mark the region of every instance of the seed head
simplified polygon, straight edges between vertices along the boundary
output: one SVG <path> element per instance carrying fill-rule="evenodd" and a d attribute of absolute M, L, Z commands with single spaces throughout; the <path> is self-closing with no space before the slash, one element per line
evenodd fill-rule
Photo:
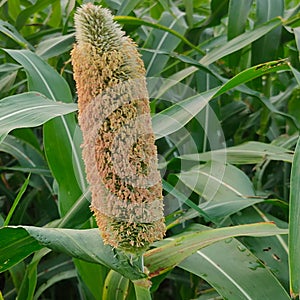
<path fill-rule="evenodd" d="M 142 253 L 152 242 L 163 238 L 165 232 L 161 178 L 157 168 L 157 151 L 151 123 L 148 95 L 146 86 L 144 65 L 134 43 L 129 37 L 125 36 L 119 25 L 114 22 L 111 13 L 107 9 L 90 4 L 86 4 L 79 8 L 75 16 L 76 42 L 71 54 L 78 96 L 79 116 L 79 121 L 83 134 L 83 157 L 85 164 L 87 176 L 92 194 L 92 201 L 91 208 L 94 213 L 104 241 L 114 247 L 132 253 Z"/>

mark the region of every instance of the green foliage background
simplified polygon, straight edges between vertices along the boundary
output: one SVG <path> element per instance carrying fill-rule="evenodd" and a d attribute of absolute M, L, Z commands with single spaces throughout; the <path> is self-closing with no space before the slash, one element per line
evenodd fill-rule
<path fill-rule="evenodd" d="M 299 98 L 300 4 L 295 0 L 208 0 L 198 1 L 188 0 L 170 1 L 110 0 L 95 2 L 111 9 L 116 19 L 137 44 L 146 66 L 154 130 L 156 136 L 164 188 L 167 231 L 167 238 L 156 243 L 144 255 L 145 274 L 141 269 L 141 261 L 127 256 L 103 244 L 89 209 L 90 198 L 81 157 L 81 133 L 76 120 L 76 93 L 70 61 L 70 51 L 74 42 L 73 16 L 77 6 L 87 1 L 27 0 L 0 1 L 0 173 L 0 299 L 169 299 L 296 299 L 300 291 L 300 170 L 300 147 L 298 141 L 300 122 Z"/>

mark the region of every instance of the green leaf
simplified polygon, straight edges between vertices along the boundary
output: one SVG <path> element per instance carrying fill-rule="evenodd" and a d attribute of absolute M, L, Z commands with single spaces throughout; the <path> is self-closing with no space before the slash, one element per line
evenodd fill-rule
<path fill-rule="evenodd" d="M 268 61 L 273 60 L 277 58 L 277 54 L 280 44 L 281 31 L 281 27 L 277 27 L 259 39 L 254 42 L 252 46 L 252 64 L 256 64 Z M 261 0 L 257 0 L 256 3 L 257 14 L 256 25 L 260 25 L 270 20 L 275 17 L 282 16 L 284 9 L 284 0 L 274 0 L 270 1 Z"/>
<path fill-rule="evenodd" d="M 14 201 L 4 222 L 3 227 L 8 226 L 8 225 L 13 214 L 18 204 L 27 188 L 29 181 L 30 177 L 30 173 L 22 186 L 19 191 L 17 196 Z"/>
<path fill-rule="evenodd" d="M 21 170 L 23 166 L 23 171 L 26 171 L 26 167 L 28 169 L 27 172 L 38 173 L 40 176 L 43 182 L 52 193 L 52 188 L 50 184 L 43 174 L 43 172 L 39 172 L 40 168 L 44 169 L 44 171 L 49 172 L 44 158 L 40 152 L 30 144 L 13 136 L 8 135 L 0 145 L 0 150 L 9 154 L 15 158 L 18 162 L 21 167 L 20 170 Z M 37 188 L 41 188 L 40 186 L 34 186 Z M 42 188 L 45 186 L 42 184 Z M 34 177 L 32 175 L 32 180 Z"/>
<path fill-rule="evenodd" d="M 185 195 L 180 192 L 174 187 L 169 183 L 163 179 L 162 180 L 164 190 L 174 197 L 178 200 L 179 200 L 181 204 L 185 204 L 196 211 L 199 215 L 204 217 L 211 221 L 212 221 L 208 215 L 198 206 L 192 201 L 185 196 Z"/>
<path fill-rule="evenodd" d="M 208 2 L 210 2 L 211 12 L 211 14 L 207 20 L 203 23 L 201 27 L 212 26 L 220 24 L 221 20 L 222 17 L 227 14 L 229 0 L 213 0 Z"/>
<path fill-rule="evenodd" d="M 142 25 L 161 30 L 162 31 L 167 32 L 171 34 L 179 39 L 184 43 L 193 49 L 202 54 L 204 53 L 203 51 L 193 44 L 182 35 L 175 30 L 161 24 L 157 23 L 150 22 L 143 19 L 138 18 L 129 16 L 116 16 L 115 15 L 114 20 L 121 24 L 137 25 L 141 26 Z"/>
<path fill-rule="evenodd" d="M 11 0 L 13 1 L 9 1 L 8 6 L 8 10 L 10 14 L 11 17 L 15 20 L 20 12 L 21 12 L 22 8 L 21 9 L 21 4 L 19 0 Z"/>
<path fill-rule="evenodd" d="M 42 152 L 41 150 L 39 137 L 35 134 L 35 129 L 31 128 L 20 128 L 22 129 L 18 129 L 14 130 L 13 134 L 15 137 L 20 139 L 26 142 L 36 149 L 37 151 L 41 153 Z"/>
<path fill-rule="evenodd" d="M 16 27 L 17 29 L 21 29 L 25 24 L 28 18 L 30 18 L 34 13 L 42 11 L 44 8 L 57 1 L 55 0 L 38 0 L 40 1 L 36 1 L 35 4 L 27 6 L 29 7 L 21 11 L 16 20 Z"/>
<path fill-rule="evenodd" d="M 44 125 L 44 143 L 46 156 L 51 170 L 59 186 L 59 200 L 60 212 L 63 216 L 86 189 L 86 184 L 80 146 L 81 143 L 79 134 L 75 135 L 77 126 L 74 115 L 70 115 L 53 120 Z M 26 50 L 6 50 L 13 58 L 23 65 L 27 73 L 28 79 L 29 89 L 38 91 L 55 101 L 72 102 L 72 96 L 67 82 L 51 67 L 34 53 Z"/>
<path fill-rule="evenodd" d="M 102 298 L 100 299 L 105 300 L 112 300 L 110 299 L 119 300 L 125 300 L 128 292 L 129 284 L 129 279 L 126 278 L 119 273 L 113 270 L 110 270 L 106 278 L 105 283 L 105 288 L 103 291 Z"/>
<path fill-rule="evenodd" d="M 167 32 L 156 29 L 152 29 L 145 42 L 142 48 L 148 48 L 155 49 L 155 52 L 151 53 L 149 52 L 143 52 L 143 60 L 145 64 L 147 71 L 147 76 L 153 76 L 161 73 L 161 72 L 169 59 L 169 57 L 167 56 L 158 55 L 157 51 L 163 50 L 166 51 L 173 51 L 181 41 L 176 37 Z M 179 10 L 175 15 L 176 17 L 168 12 L 164 12 L 158 22 L 162 25 L 175 31 L 182 35 L 183 35 L 187 27 L 183 15 Z"/>
<path fill-rule="evenodd" d="M 196 161 L 207 161 L 212 160 L 223 161 L 225 156 L 227 162 L 233 164 L 254 164 L 261 163 L 267 160 L 272 160 L 289 162 L 291 163 L 293 159 L 293 152 L 282 147 L 277 146 L 270 144 L 252 141 L 253 142 L 247 142 L 241 145 L 226 148 L 203 153 L 191 154 L 183 155 L 177 158 L 179 159 Z"/>
<path fill-rule="evenodd" d="M 80 279 L 88 289 L 95 299 L 99 299 L 101 294 L 103 294 L 104 284 L 106 276 L 107 276 L 108 270 L 105 266 L 93 263 L 91 263 L 78 259 L 73 259 L 75 265 Z"/>
<path fill-rule="evenodd" d="M 117 15 L 123 15 L 127 16 L 140 2 L 140 0 L 123 0 L 117 12 Z"/>
<path fill-rule="evenodd" d="M 289 289 L 289 279 L 288 256 L 288 248 L 287 244 L 288 236 L 276 235 L 277 236 L 272 236 L 261 239 L 250 237 L 243 237 L 239 239 L 248 249 L 251 249 L 252 253 L 261 260 L 276 277 L 287 290 Z M 267 213 L 260 210 L 257 206 L 253 206 L 246 209 L 237 214 L 231 216 L 234 225 L 238 225 L 251 223 L 266 222 L 274 222 L 278 227 L 283 228 L 288 228 L 288 224 L 285 222 Z"/>
<path fill-rule="evenodd" d="M 275 72 L 287 71 L 291 70 L 289 62 L 286 60 L 278 60 L 276 61 L 272 61 L 260 64 L 256 66 L 250 68 L 237 74 L 234 78 L 238 78 L 240 81 L 247 80 L 244 82 L 248 82 L 250 76 L 250 80 L 251 80 L 264 75 Z M 246 94 L 255 95 L 259 94 L 258 92 L 253 90 L 249 88 L 245 85 L 241 85 L 238 90 L 241 92 L 245 92 Z M 229 81 L 227 83 L 231 85 L 234 83 Z M 251 75 L 251 74 L 250 70 L 256 74 Z"/>
<path fill-rule="evenodd" d="M 229 2 L 228 23 L 228 33 L 227 31 L 228 40 L 230 40 L 243 33 L 245 29 L 247 23 L 247 19 L 253 0 L 244 0 L 243 2 L 239 0 L 232 0 Z"/>
<path fill-rule="evenodd" d="M 135 293 L 136 299 L 141 300 L 150 300 L 152 299 L 150 291 L 151 281 L 150 283 L 148 279 L 140 279 L 142 280 L 137 280 L 132 283 L 134 283 Z"/>
<path fill-rule="evenodd" d="M 26 268 L 25 270 L 25 264 L 24 262 L 20 262 L 9 269 L 9 272 L 12 278 L 12 280 L 17 291 L 20 287 L 23 279 Z"/>
<path fill-rule="evenodd" d="M 247 176 L 241 170 L 231 165 L 226 165 L 216 161 L 212 161 L 205 164 L 206 165 L 197 166 L 188 171 L 178 174 L 170 175 L 171 179 L 174 175 L 192 191 L 200 195 L 205 201 L 199 205 L 201 209 L 205 211 L 211 218 L 218 218 L 227 216 L 254 204 L 264 200 L 256 196 L 251 182 Z"/>
<path fill-rule="evenodd" d="M 294 76 L 295 76 L 297 82 L 300 87 L 300 72 L 294 68 L 290 65 L 290 67 Z"/>
<path fill-rule="evenodd" d="M 45 228 L 27 226 L 23 226 L 22 229 L 20 227 L 0 229 L 0 244 L 2 240 L 1 249 L 9 250 L 2 254 L 0 265 L 3 271 L 5 265 L 11 266 L 40 248 L 39 244 L 60 252 L 91 262 L 103 264 L 121 274 L 125 277 L 134 281 L 146 276 L 139 270 L 139 266 L 130 265 L 129 260 L 126 256 L 122 257 L 120 253 L 116 255 L 111 247 L 103 245 L 98 229 L 84 230 Z M 185 258 L 201 248 L 214 242 L 234 236 L 265 236 L 279 234 L 286 234 L 288 230 L 278 229 L 273 223 L 261 223 L 257 224 L 244 225 L 186 234 L 171 239 L 167 239 L 158 243 L 158 248 L 148 251 L 145 255 L 146 265 L 150 272 L 151 277 L 161 274 L 179 263 Z M 24 228 L 28 234 L 24 234 Z M 23 246 L 28 244 L 28 248 Z M 16 254 L 20 254 L 16 259 Z"/>
<path fill-rule="evenodd" d="M 32 300 L 33 299 L 35 290 L 37 285 L 37 281 L 38 277 L 37 272 L 38 265 L 41 259 L 51 251 L 49 249 L 43 248 L 35 253 L 33 256 L 32 260 L 30 262 L 26 267 L 26 271 L 23 277 L 23 280 L 20 288 L 18 292 L 17 298 L 20 299 Z"/>
<path fill-rule="evenodd" d="M 44 59 L 48 59 L 52 57 L 58 56 L 70 50 L 72 47 L 75 41 L 75 37 L 74 32 L 70 34 L 64 35 L 56 37 L 50 37 L 43 41 L 39 43 L 36 49 L 36 54 Z"/>
<path fill-rule="evenodd" d="M 66 19 L 67 17 L 67 16 L 62 14 L 62 7 L 63 5 L 59 2 L 61 1 L 55 1 L 52 5 L 52 9 L 50 19 L 49 17 L 48 25 L 54 28 L 60 27 L 61 24 L 65 17 Z"/>
<path fill-rule="evenodd" d="M 180 129 L 186 124 L 204 108 L 210 100 L 225 93 L 226 92 L 238 86 L 263 75 L 273 72 L 284 70 L 289 70 L 290 68 L 285 60 L 277 60 L 252 67 L 238 74 L 219 87 L 196 95 L 179 102 L 173 105 L 152 117 L 152 124 L 153 130 L 157 139 L 170 134 Z M 158 95 L 163 95 L 166 89 L 170 88 L 170 85 L 174 85 L 174 81 L 168 81 L 166 85 L 162 86 L 161 91 L 158 91 Z"/>
<path fill-rule="evenodd" d="M 59 225 L 57 226 L 61 228 L 65 227 L 67 228 L 76 227 L 82 224 L 92 216 L 92 213 L 89 207 L 91 202 L 91 197 L 90 192 L 91 191 L 87 190 L 78 199 L 68 211 L 61 219 Z"/>
<path fill-rule="evenodd" d="M 37 290 L 34 295 L 33 300 L 37 300 L 41 298 L 38 298 L 41 296 L 43 292 L 51 286 L 60 281 L 72 278 L 75 278 L 77 275 L 76 270 L 67 270 L 69 271 L 65 271 L 58 273 L 50 278 L 47 282 L 41 285 Z"/>
<path fill-rule="evenodd" d="M 46 156 L 53 174 L 59 185 L 59 204 L 61 217 L 67 214 L 70 209 L 73 205 L 82 195 L 86 191 L 87 187 L 83 165 L 80 146 L 82 140 L 74 139 L 74 135 L 77 127 L 74 123 L 75 119 L 69 119 L 67 120 L 54 120 L 44 126 L 44 141 Z"/>
<path fill-rule="evenodd" d="M 12 72 L 20 69 L 21 67 L 21 66 L 16 64 L 10 63 L 5 63 L 1 65 L 0 68 L 0 73 L 5 72 L 5 73 L 8 72 Z"/>
<path fill-rule="evenodd" d="M 0 272 L 4 272 L 14 265 L 18 263 L 34 252 L 42 248 L 42 246 L 33 238 L 29 236 L 25 229 L 19 228 L 11 228 L 5 227 L 0 229 Z"/>
<path fill-rule="evenodd" d="M 250 11 L 253 0 L 246 0 L 242 1 L 238 0 L 232 0 L 229 2 L 228 23 L 228 29 L 227 34 L 228 40 L 230 40 L 238 36 L 244 32 L 247 23 L 248 15 Z M 234 67 L 238 66 L 239 63 L 241 58 L 241 50 L 229 56 L 229 65 L 230 67 Z"/>
<path fill-rule="evenodd" d="M 273 29 L 276 28 L 282 24 L 281 19 L 275 18 L 265 23 L 259 27 L 251 31 L 246 32 L 229 41 L 223 46 L 216 48 L 211 51 L 198 62 L 204 65 L 208 65 L 229 54 L 241 49 L 250 44 L 256 40 L 260 37 L 265 35 Z"/>
<path fill-rule="evenodd" d="M 54 101 L 61 101 L 69 103 L 73 103 L 72 95 L 69 87 L 66 81 L 51 67 L 39 57 L 31 51 L 27 50 L 22 50 L 2 49 L 6 52 L 14 59 L 21 64 L 24 68 L 27 74 L 28 80 L 28 86 L 29 90 L 34 91 L 41 93 L 50 99 Z"/>
<path fill-rule="evenodd" d="M 185 7 L 185 11 L 187 22 L 190 28 L 192 28 L 194 23 L 193 15 L 194 13 L 193 0 L 183 0 L 183 3 Z"/>
<path fill-rule="evenodd" d="M 193 96 L 180 102 L 175 104 L 152 117 L 152 125 L 154 133 L 157 139 L 161 138 L 170 134 L 180 129 L 186 124 L 197 114 L 202 110 L 213 97 L 216 93 L 217 89 L 213 89 L 195 96 Z"/>
<path fill-rule="evenodd" d="M 292 297 L 296 298 L 300 293 L 300 258 L 299 254 L 300 244 L 300 171 L 299 167 L 300 161 L 300 138 L 296 146 L 294 159 L 292 164 L 291 177 L 290 199 L 289 206 L 289 243 L 288 241 L 289 249 L 289 258 L 290 280 L 290 289 Z"/>
<path fill-rule="evenodd" d="M 240 85 L 242 85 L 239 90 L 243 92 L 243 91 L 252 90 L 241 84 L 243 84 L 249 82 L 249 81 L 267 74 L 275 72 L 291 70 L 289 64 L 287 60 L 275 60 L 277 61 L 272 61 L 255 66 L 247 69 L 241 72 L 228 81 L 220 88 L 216 94 L 216 96 L 219 96 L 225 92 L 231 89 Z"/>
<path fill-rule="evenodd" d="M 299 55 L 300 58 L 300 28 L 298 27 L 293 29 L 295 37 L 295 40 L 297 47 Z"/>
<path fill-rule="evenodd" d="M 224 241 L 218 242 L 198 251 L 183 261 L 177 266 L 201 277 L 216 289 L 223 299 L 245 299 L 249 300 L 264 299 L 291 299 L 286 291 L 269 269 L 242 244 L 235 239 L 230 238 Z M 265 240 L 261 239 L 256 238 L 256 240 Z"/>
<path fill-rule="evenodd" d="M 232 237 L 241 236 L 254 236 L 258 237 L 265 236 L 270 236 L 278 234 L 287 234 L 288 230 L 278 228 L 273 223 L 269 223 L 259 223 L 213 229 L 191 233 L 186 233 L 164 239 L 164 240 L 156 243 L 157 248 L 147 251 L 144 256 L 145 260 L 145 265 L 149 270 L 149 277 L 154 277 L 164 273 L 171 269 L 180 263 L 185 259 L 197 251 L 211 244 L 221 240 L 225 240 Z"/>
<path fill-rule="evenodd" d="M 56 251 L 65 253 L 73 257 L 81 259 L 89 262 L 102 264 L 118 272 L 128 279 L 135 280 L 145 277 L 145 274 L 141 272 L 139 266 L 134 264 L 130 265 L 130 258 L 123 254 L 115 251 L 108 245 L 104 245 L 99 233 L 98 229 L 79 230 L 55 228 L 44 228 L 29 226 L 21 226 L 27 231 L 29 235 L 42 245 Z M 19 229 L 18 227 L 11 229 Z M 5 254 L 9 257 L 9 253 Z"/>
<path fill-rule="evenodd" d="M 1 32 L 8 37 L 14 41 L 22 47 L 25 48 L 32 49 L 30 50 L 34 49 L 32 45 L 18 32 L 16 28 L 9 23 L 4 21 L 0 20 L 0 32 Z"/>
<path fill-rule="evenodd" d="M 0 165 L 0 170 L 8 171 L 12 171 L 19 172 L 36 174 L 44 176 L 51 177 L 51 173 L 49 169 L 45 168 L 37 167 L 17 167 L 1 167 Z M 0 145 L 0 151 L 2 151 L 1 149 L 3 149 L 1 146 L 2 146 L 4 142 Z"/>
<path fill-rule="evenodd" d="M 203 57 L 199 61 L 202 65 L 207 66 L 221 58 L 241 49 L 250 44 L 273 29 L 281 25 L 282 21 L 278 18 L 276 18 L 251 31 L 246 32 L 240 35 L 228 42 L 221 46 L 214 48 Z M 199 69 L 196 67 L 192 66 L 185 69 L 181 70 L 174 74 L 169 77 L 169 79 L 175 82 L 181 81 L 191 75 Z"/>
<path fill-rule="evenodd" d="M 0 77 L 0 91 L 4 93 L 9 91 L 12 87 L 15 81 L 17 74 L 17 70 L 16 72 L 8 73 Z"/>
<path fill-rule="evenodd" d="M 77 110 L 77 105 L 73 104 L 67 104 L 53 101 L 36 92 L 30 92 L 7 97 L 0 100 L 0 143 L 11 130 L 18 128 L 33 127 L 43 124 L 49 120 L 56 117 L 71 113 Z"/>

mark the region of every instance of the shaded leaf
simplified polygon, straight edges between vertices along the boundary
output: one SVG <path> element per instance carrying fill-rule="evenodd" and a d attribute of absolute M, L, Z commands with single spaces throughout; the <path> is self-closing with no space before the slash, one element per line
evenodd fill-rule
<path fill-rule="evenodd" d="M 6 227 L 0 229 L 0 272 L 4 272 L 5 271 L 16 264 L 21 261 L 34 252 L 42 248 L 42 246 L 22 228 L 10 228 Z"/>
<path fill-rule="evenodd" d="M 17 75 L 17 71 L 13 72 L 8 72 L 8 73 L 1 76 L 0 79 L 0 91 L 4 93 L 9 91 L 12 87 L 15 81 Z"/>
<path fill-rule="evenodd" d="M 138 25 L 143 25 L 163 31 L 167 32 L 171 34 L 179 39 L 184 43 L 191 47 L 193 49 L 202 54 L 204 53 L 202 50 L 193 44 L 182 35 L 175 30 L 158 23 L 150 22 L 146 20 L 130 16 L 116 16 L 115 15 L 114 20 L 121 24 Z"/>
<path fill-rule="evenodd" d="M 300 72 L 291 66 L 290 67 L 291 69 L 293 74 L 295 77 L 298 84 L 299 86 L 300 84 Z"/>
<path fill-rule="evenodd" d="M 250 11 L 253 0 L 246 0 L 242 1 L 238 0 L 232 0 L 229 2 L 228 23 L 228 29 L 227 34 L 228 40 L 230 40 L 236 37 L 244 32 L 247 23 L 248 17 L 248 15 Z M 229 56 L 229 66 L 238 66 L 241 56 L 241 51 L 239 51 Z"/>
<path fill-rule="evenodd" d="M 105 266 L 93 263 L 91 263 L 78 259 L 73 259 L 75 265 L 78 273 L 79 278 L 84 284 L 89 291 L 94 297 L 96 299 L 98 299 L 103 292 L 104 284 L 106 276 L 107 276 L 108 270 Z"/>
<path fill-rule="evenodd" d="M 50 278 L 47 282 L 41 285 L 36 291 L 34 295 L 33 300 L 38 300 L 42 293 L 51 286 L 60 281 L 72 278 L 75 278 L 77 275 L 76 270 L 67 270 L 69 271 L 65 271 L 58 273 Z"/>
<path fill-rule="evenodd" d="M 25 24 L 28 18 L 34 14 L 34 13 L 39 12 L 49 5 L 55 2 L 57 0 L 38 0 L 40 1 L 36 1 L 33 5 L 30 5 L 25 9 L 21 11 L 16 20 L 16 27 L 17 29 L 21 29 Z"/>
<path fill-rule="evenodd" d="M 281 27 L 277 27 L 272 30 L 262 37 L 254 42 L 252 46 L 252 63 L 256 64 L 272 60 L 276 58 L 277 56 L 278 49 L 280 45 Z M 257 11 L 256 16 L 256 27 L 270 20 L 275 17 L 282 16 L 284 7 L 284 0 L 274 0 L 270 1 L 260 0 L 256 0 L 256 7 Z"/>
<path fill-rule="evenodd" d="M 0 73 L 7 72 L 12 72 L 20 69 L 21 67 L 21 66 L 16 64 L 10 63 L 5 63 L 1 65 L 0 68 Z"/>
<path fill-rule="evenodd" d="M 0 32 L 1 32 L 5 35 L 10 38 L 24 48 L 34 49 L 33 48 L 33 47 L 17 30 L 14 26 L 9 23 L 2 20 L 0 20 Z"/>
<path fill-rule="evenodd" d="M 8 226 L 8 225 L 13 214 L 18 204 L 27 188 L 29 181 L 30 177 L 30 173 L 22 186 L 19 191 L 17 196 L 14 201 L 12 206 L 9 211 L 5 220 L 3 226 Z"/>

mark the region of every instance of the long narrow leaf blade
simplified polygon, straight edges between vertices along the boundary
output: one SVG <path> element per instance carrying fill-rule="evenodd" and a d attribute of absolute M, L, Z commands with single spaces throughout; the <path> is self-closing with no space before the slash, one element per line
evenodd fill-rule
<path fill-rule="evenodd" d="M 180 129 L 186 124 L 206 106 L 208 102 L 215 97 L 219 96 L 232 89 L 247 82 L 265 74 L 280 71 L 288 70 L 291 68 L 285 60 L 279 60 L 258 65 L 243 71 L 222 85 L 218 87 L 196 95 L 179 102 L 173 105 L 159 113 L 154 115 L 152 119 L 152 124 L 155 135 L 157 139 L 170 134 Z"/>
<path fill-rule="evenodd" d="M 260 63 L 274 59 L 277 55 L 280 43 L 281 35 L 281 28 L 282 27 L 278 26 L 252 44 L 252 63 L 256 64 Z M 262 0 L 256 0 L 256 25 L 258 25 L 266 22 L 277 16 L 282 16 L 284 12 L 284 0 L 274 0 L 270 1 Z"/>
<path fill-rule="evenodd" d="M 41 249 L 42 247 L 33 237 L 29 236 L 27 232 L 22 228 L 11 228 L 5 227 L 0 229 L 0 273 L 5 271 L 24 259 L 31 254 L 36 251 Z"/>
<path fill-rule="evenodd" d="M 299 139 L 295 150 L 295 154 L 294 159 L 292 164 L 291 177 L 290 199 L 289 208 L 289 243 L 288 241 L 289 249 L 289 259 L 290 281 L 290 291 L 293 298 L 297 297 L 300 293 L 300 258 L 299 254 L 300 244 L 300 167 L 299 169 L 300 161 L 300 139 Z"/>
<path fill-rule="evenodd" d="M 13 214 L 17 206 L 23 195 L 26 190 L 29 183 L 30 178 L 30 174 L 29 174 L 21 188 L 16 198 L 15 199 L 13 204 L 5 220 L 3 226 L 8 226 L 8 225 Z"/>
<path fill-rule="evenodd" d="M 87 188 L 82 160 L 80 147 L 81 141 L 73 139 L 77 127 L 75 117 L 70 115 L 65 117 L 63 116 L 44 125 L 44 143 L 46 156 L 51 170 L 59 186 L 59 203 L 61 215 L 64 215 Z M 70 89 L 66 81 L 52 68 L 45 62 L 35 54 L 27 50 L 4 50 L 24 67 L 27 73 L 29 90 L 39 91 L 49 98 L 55 101 L 73 102 Z"/>
<path fill-rule="evenodd" d="M 211 245 L 198 251 L 179 264 L 179 267 L 199 276 L 212 285 L 224 299 L 245 299 L 249 300 L 264 299 L 277 299 L 286 300 L 290 299 L 289 295 L 270 270 L 241 243 L 235 239 L 229 239 Z"/>
<path fill-rule="evenodd" d="M 281 18 L 275 18 L 261 26 L 251 31 L 248 31 L 238 36 L 230 41 L 224 45 L 213 49 L 198 62 L 203 65 L 207 66 L 212 63 L 225 56 L 235 52 L 241 49 L 250 44 L 275 28 L 282 24 Z M 169 80 L 180 81 L 196 72 L 199 68 L 192 66 L 182 70 L 181 70 L 169 77 Z"/>
<path fill-rule="evenodd" d="M 61 116 L 65 114 L 68 114 L 77 110 L 77 106 L 74 104 L 67 104 L 59 102 L 54 102 L 40 94 L 35 92 L 30 92 L 12 96 L 10 96 L 0 100 L 0 136 L 2 136 L 2 140 L 11 130 L 18 128 L 33 127 L 43 124 L 49 120 L 58 116 Z"/>
<path fill-rule="evenodd" d="M 203 153 L 189 154 L 183 155 L 178 158 L 185 160 L 198 161 L 208 161 L 212 159 L 222 161 L 226 155 L 226 161 L 232 164 L 252 164 L 261 163 L 266 160 L 272 160 L 289 162 L 291 163 L 293 159 L 293 152 L 284 148 L 275 145 L 252 141 L 253 142 L 247 142 L 243 144 L 227 148 Z"/>
<path fill-rule="evenodd" d="M 212 160 L 204 165 L 194 167 L 191 170 L 185 171 L 175 175 L 170 175 L 170 179 L 175 176 L 186 186 L 192 191 L 198 194 L 203 198 L 203 202 L 200 204 L 200 208 L 212 218 L 218 218 L 225 217 L 252 205 L 265 200 L 256 196 L 251 182 L 247 176 L 239 169 L 231 165 L 227 165 Z"/>
<path fill-rule="evenodd" d="M 126 296 L 128 292 L 129 282 L 130 281 L 119 273 L 113 270 L 110 270 L 106 278 L 105 283 L 104 283 L 106 288 L 103 291 L 102 300 L 108 300 L 113 299 L 118 300 L 122 300 L 126 299 Z"/>
<path fill-rule="evenodd" d="M 141 272 L 140 265 L 130 263 L 130 258 L 123 254 L 115 252 L 109 245 L 104 245 L 99 233 L 98 229 L 79 230 L 55 228 L 45 228 L 29 226 L 19 226 L 17 227 L 6 227 L 0 229 L 0 272 L 5 271 L 34 252 L 40 249 L 44 246 L 55 251 L 61 252 L 88 262 L 102 264 L 118 272 L 130 280 L 137 280 L 146 276 Z"/>
<path fill-rule="evenodd" d="M 270 236 L 280 234 L 287 234 L 289 230 L 280 229 L 272 223 L 265 222 L 267 223 L 260 223 L 236 226 L 220 228 L 211 230 L 207 230 L 193 233 L 180 235 L 177 237 L 168 238 L 156 244 L 159 246 L 145 253 L 145 264 L 150 272 L 149 276 L 154 277 L 166 272 L 176 266 L 182 261 L 200 249 L 209 245 L 215 242 L 236 236 Z"/>
<path fill-rule="evenodd" d="M 263 25 L 252 31 L 250 31 L 238 36 L 227 43 L 225 45 L 218 48 L 214 49 L 201 59 L 200 63 L 204 65 L 208 65 L 225 56 L 243 48 L 244 47 L 250 44 L 256 40 L 260 37 L 263 36 L 275 28 L 279 27 L 282 23 L 281 18 L 275 18 L 263 24 Z"/>

